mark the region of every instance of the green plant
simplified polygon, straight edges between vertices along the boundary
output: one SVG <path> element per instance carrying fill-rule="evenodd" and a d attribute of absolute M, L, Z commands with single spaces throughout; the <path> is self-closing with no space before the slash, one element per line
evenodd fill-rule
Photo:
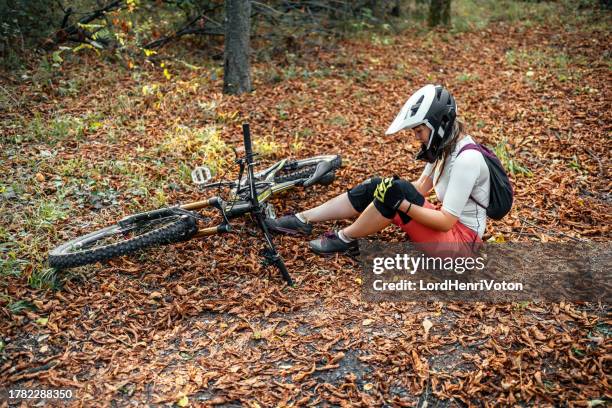
<path fill-rule="evenodd" d="M 61 204 L 51 201 L 45 201 L 38 203 L 38 207 L 33 211 L 31 222 L 37 227 L 49 227 L 53 225 L 56 221 L 66 218 L 67 214 L 63 204 Z"/>
<path fill-rule="evenodd" d="M 505 138 L 495 146 L 493 150 L 496 155 L 500 160 L 505 169 L 513 175 L 523 175 L 527 177 L 532 177 L 533 173 L 526 167 L 522 166 L 518 161 L 511 157 L 507 149 L 508 143 Z"/>
<path fill-rule="evenodd" d="M 62 162 L 57 166 L 57 173 L 63 176 L 72 177 L 77 177 L 81 175 L 86 168 L 86 162 L 81 158 L 72 158 L 74 159 L 69 159 Z"/>
<path fill-rule="evenodd" d="M 202 163 L 206 164 L 214 174 L 228 162 L 228 159 L 232 157 L 230 148 L 221 137 L 219 130 L 215 126 L 210 126 L 203 128 L 193 128 L 180 125 L 176 125 L 171 131 L 167 133 L 164 141 L 158 149 L 161 152 L 180 159 L 188 159 L 187 161 Z"/>
<path fill-rule="evenodd" d="M 298 134 L 296 134 L 290 146 L 291 150 L 295 152 L 298 152 L 303 149 L 304 145 L 302 141 L 300 139 Z"/>
<path fill-rule="evenodd" d="M 11 313 L 15 314 L 19 313 L 24 310 L 35 310 L 37 309 L 35 305 L 31 302 L 26 300 L 20 300 L 8 304 L 7 309 Z"/>
<path fill-rule="evenodd" d="M 378 35 L 377 33 L 373 33 L 371 36 L 371 40 L 372 44 L 385 46 L 392 45 L 396 42 L 395 41 L 393 37 L 385 36 Z"/>
<path fill-rule="evenodd" d="M 297 137 L 303 138 L 307 138 L 312 136 L 314 135 L 314 131 L 312 129 L 308 128 L 303 128 L 297 132 Z"/>
<path fill-rule="evenodd" d="M 462 82 L 470 82 L 477 81 L 481 78 L 476 74 L 466 73 L 462 73 L 457 76 L 457 81 Z"/>
<path fill-rule="evenodd" d="M 26 134 L 15 140 L 18 143 L 22 141 L 33 141 L 41 143 L 45 143 L 53 145 L 61 141 L 68 139 L 81 139 L 85 131 L 86 127 L 82 119 L 80 118 L 67 115 L 63 116 L 58 116 L 53 118 L 46 123 L 40 114 L 36 113 L 33 118 L 29 123 Z"/>
<path fill-rule="evenodd" d="M 268 136 L 263 138 L 255 139 L 253 143 L 254 144 L 253 149 L 254 151 L 262 156 L 273 156 L 277 153 L 280 148 L 279 144 L 275 141 L 273 136 Z"/>
<path fill-rule="evenodd" d="M 55 269 L 49 268 L 40 268 L 33 271 L 28 279 L 28 283 L 31 287 L 35 289 L 50 288 L 57 288 L 59 284 L 58 278 Z"/>
<path fill-rule="evenodd" d="M 576 155 L 574 155 L 572 160 L 568 163 L 568 166 L 579 173 L 582 173 L 583 170 L 581 165 L 580 164 Z"/>
<path fill-rule="evenodd" d="M 345 126 L 349 124 L 349 122 L 344 116 L 340 115 L 337 115 L 328 120 L 331 125 L 337 126 L 341 126 L 341 127 Z"/>
<path fill-rule="evenodd" d="M 0 276 L 8 277 L 11 276 L 15 277 L 20 276 L 24 268 L 28 263 L 26 260 L 18 258 L 18 255 L 13 244 L 9 242 L 0 242 Z"/>

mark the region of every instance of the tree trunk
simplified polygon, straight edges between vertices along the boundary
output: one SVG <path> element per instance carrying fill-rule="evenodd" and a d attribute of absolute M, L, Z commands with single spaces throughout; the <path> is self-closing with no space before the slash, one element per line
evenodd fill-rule
<path fill-rule="evenodd" d="M 250 72 L 249 56 L 250 50 L 250 24 L 251 4 L 250 0 L 225 0 L 226 14 L 225 25 L 226 29 L 225 36 L 224 61 L 224 85 L 223 92 L 229 94 L 239 94 L 252 91 Z"/>
<path fill-rule="evenodd" d="M 386 0 L 370 0 L 368 6 L 369 9 L 371 10 L 372 16 L 378 20 L 382 20 L 384 18 L 386 5 Z"/>
<path fill-rule="evenodd" d="M 430 6 L 429 17 L 429 26 L 432 27 L 439 25 L 451 26 L 450 25 L 451 20 L 450 16 L 451 0 L 431 0 Z"/>
<path fill-rule="evenodd" d="M 402 15 L 401 0 L 395 0 L 393 8 L 391 10 L 391 15 L 395 17 L 401 17 Z"/>

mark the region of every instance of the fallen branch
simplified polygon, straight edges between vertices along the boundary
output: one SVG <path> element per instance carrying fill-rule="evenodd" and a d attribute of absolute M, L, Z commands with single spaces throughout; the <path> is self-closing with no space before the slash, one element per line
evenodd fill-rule
<path fill-rule="evenodd" d="M 224 29 L 200 28 L 190 28 L 188 29 L 180 30 L 173 34 L 172 35 L 155 40 L 144 45 L 143 48 L 150 49 L 159 48 L 174 40 L 175 40 L 185 35 L 192 34 L 208 35 L 217 36 L 224 36 L 225 34 Z"/>
<path fill-rule="evenodd" d="M 207 16 L 207 14 L 213 12 L 224 5 L 220 4 L 199 11 L 199 14 L 190 20 L 174 33 L 170 35 L 154 40 L 142 46 L 144 48 L 149 49 L 162 47 L 168 43 L 185 35 L 191 34 L 210 35 L 223 36 L 225 32 L 223 25 Z M 213 25 L 210 27 L 204 27 L 204 22 L 198 27 L 192 27 L 202 20 L 206 20 Z"/>
<path fill-rule="evenodd" d="M 76 23 L 63 27 L 67 22 L 68 15 L 72 12 L 71 8 L 67 10 L 62 23 L 62 28 L 53 34 L 52 39 L 47 39 L 44 45 L 47 47 L 61 43 L 69 40 L 79 42 L 83 42 L 83 40 L 91 35 L 81 28 L 80 26 L 91 22 L 103 16 L 108 12 L 121 8 L 124 4 L 124 0 L 115 0 L 100 9 L 93 11 L 86 16 L 82 18 Z"/>

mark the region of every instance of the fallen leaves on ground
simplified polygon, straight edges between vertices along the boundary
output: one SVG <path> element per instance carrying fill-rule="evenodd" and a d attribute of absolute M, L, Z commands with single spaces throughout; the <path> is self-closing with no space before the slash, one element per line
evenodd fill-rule
<path fill-rule="evenodd" d="M 361 301 L 360 265 L 347 258 L 322 259 L 308 252 L 302 239 L 283 237 L 275 239 L 298 286 L 285 287 L 274 269 L 259 266 L 260 239 L 241 233 L 153 250 L 143 259 L 133 257 L 84 268 L 59 291 L 32 290 L 25 278 L 12 280 L 4 289 L 11 299 L 30 299 L 36 305 L 17 314 L 0 307 L 0 381 L 3 385 L 73 388 L 79 405 L 138 404 L 285 406 L 319 405 L 360 406 L 388 405 L 407 406 L 442 400 L 468 405 L 599 406 L 610 400 L 610 321 L 607 306 L 580 304 L 368 304 Z M 382 133 L 410 93 L 428 81 L 446 83 L 455 94 L 470 135 L 490 145 L 501 144 L 511 158 L 534 175 L 518 172 L 513 175 L 516 205 L 508 219 L 488 224 L 487 235 L 497 241 L 590 239 L 609 240 L 610 228 L 609 136 L 610 115 L 609 33 L 500 23 L 478 32 L 428 37 L 428 46 L 419 35 L 399 35 L 391 45 L 374 45 L 365 40 L 346 41 L 333 50 L 319 49 L 317 59 L 305 64 L 308 73 L 322 67 L 330 71 L 322 77 L 299 77 L 272 84 L 261 81 L 262 66 L 254 65 L 256 91 L 251 95 L 221 97 L 219 81 L 200 82 L 197 91 L 148 72 L 162 87 L 166 97 L 131 95 L 135 103 L 124 111 L 123 125 L 140 124 L 113 141 L 105 138 L 109 127 L 86 130 L 82 142 L 65 141 L 53 147 L 35 143 L 24 144 L 7 174 L 16 179 L 31 170 L 38 194 L 54 191 L 53 180 L 67 180 L 71 176 L 29 169 L 27 160 L 55 155 L 57 161 L 81 158 L 92 166 L 127 155 L 135 160 L 164 139 L 164 131 L 176 124 L 196 127 L 209 122 L 219 126 L 223 139 L 234 146 L 240 144 L 239 122 L 231 118 L 249 119 L 254 137 L 273 136 L 278 145 L 277 157 L 341 153 L 346 163 L 333 185 L 295 194 L 275 201 L 279 214 L 319 203 L 374 174 L 397 174 L 414 180 L 422 167 L 412 159 L 417 144 L 405 137 L 387 138 Z M 117 81 L 98 80 L 89 74 L 78 97 L 64 97 L 37 96 L 29 105 L 31 110 L 50 117 L 55 109 L 76 116 L 94 106 L 109 113 L 123 91 L 138 86 L 128 71 Z M 54 227 L 77 234 L 81 225 L 111 221 L 121 214 L 122 203 L 106 212 L 85 206 Z M 538 61 L 529 56 L 566 54 L 570 62 L 562 73 L 555 71 L 554 58 Z M 195 191 L 167 190 L 169 202 L 192 200 Z M 108 175 L 109 186 L 123 192 L 126 181 L 119 175 Z M 201 114 L 198 105 L 215 102 L 217 119 Z M 151 170 L 150 177 L 164 177 L 178 169 L 162 166 Z M 198 73 L 188 71 L 174 73 L 186 83 L 196 83 Z M 389 229 L 377 237 L 388 240 L 404 239 L 397 231 Z M 109 69 L 109 65 L 92 61 L 91 72 Z M 303 146 L 296 153 L 291 146 L 298 140 Z M 24 84 L 13 91 L 31 93 Z M 4 128 L 6 137 L 17 130 Z M 112 119 L 101 113 L 100 122 Z M 134 196 L 143 203 L 150 198 Z"/>

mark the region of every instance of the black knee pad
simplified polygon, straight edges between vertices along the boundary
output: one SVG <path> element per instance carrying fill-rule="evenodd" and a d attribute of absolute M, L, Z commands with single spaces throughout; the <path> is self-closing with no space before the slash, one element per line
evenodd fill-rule
<path fill-rule="evenodd" d="M 353 188 L 348 190 L 347 193 L 350 202 L 353 207 L 360 213 L 364 211 L 367 207 L 374 199 L 374 193 L 378 184 L 382 181 L 382 177 L 373 177 L 366 180 L 360 184 Z"/>
<path fill-rule="evenodd" d="M 425 199 L 416 189 L 413 184 L 405 180 L 401 180 L 396 175 L 392 178 L 387 178 L 381 181 L 374 193 L 374 205 L 383 216 L 390 219 L 394 218 L 397 212 L 404 223 L 409 222 L 411 218 L 404 212 L 398 211 L 398 207 L 404 199 L 414 204 L 421 206 L 424 204 Z"/>

